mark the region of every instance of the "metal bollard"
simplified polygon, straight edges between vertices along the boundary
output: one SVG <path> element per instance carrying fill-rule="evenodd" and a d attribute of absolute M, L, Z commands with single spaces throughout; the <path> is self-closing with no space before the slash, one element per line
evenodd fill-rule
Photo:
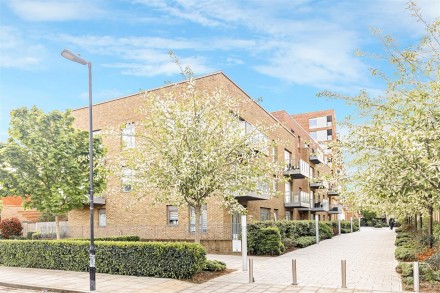
<path fill-rule="evenodd" d="M 414 292 L 419 292 L 419 266 L 418 262 L 413 262 L 413 269 L 414 287 Z"/>
<path fill-rule="evenodd" d="M 296 261 L 296 259 L 292 259 L 292 281 L 293 279 L 292 285 L 298 285 L 297 278 Z"/>
<path fill-rule="evenodd" d="M 251 283 L 255 282 L 253 275 L 253 259 L 251 258 L 249 258 L 249 283 Z"/>
<path fill-rule="evenodd" d="M 342 288 L 347 288 L 346 285 L 346 260 L 341 260 L 341 264 L 342 280 Z"/>

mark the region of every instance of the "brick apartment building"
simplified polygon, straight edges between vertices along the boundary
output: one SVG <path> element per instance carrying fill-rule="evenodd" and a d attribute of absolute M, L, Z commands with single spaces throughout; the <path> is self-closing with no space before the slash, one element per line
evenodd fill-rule
<path fill-rule="evenodd" d="M 0 213 L 0 220 L 4 219 L 15 218 L 19 219 L 20 222 L 25 223 L 33 223 L 38 222 L 41 215 L 41 213 L 34 209 L 25 210 L 22 205 L 23 201 L 21 197 L 15 197 L 11 196 L 9 197 L 5 197 L 0 199 L 2 202 L 3 207 Z"/>
<path fill-rule="evenodd" d="M 213 90 L 220 87 L 234 97 L 248 102 L 242 104 L 240 115 L 245 124 L 270 126 L 275 125 L 280 127 L 273 127 L 265 134 L 267 141 L 282 141 L 283 143 L 272 148 L 269 155 L 281 162 L 285 162 L 286 168 L 284 174 L 290 181 L 276 184 L 277 191 L 282 195 L 270 198 L 253 194 L 236 198 L 248 211 L 248 221 L 288 219 L 290 220 L 311 219 L 315 213 L 319 215 L 320 220 L 324 221 L 336 218 L 341 209 L 336 200 L 337 191 L 329 189 L 326 183 L 317 179 L 320 175 L 331 171 L 326 159 L 324 151 L 315 140 L 311 138 L 306 129 L 284 110 L 270 114 L 251 98 L 223 73 L 215 73 L 196 79 L 198 89 Z M 138 235 L 142 238 L 154 240 L 192 240 L 194 228 L 194 212 L 187 207 L 174 207 L 165 203 L 153 205 L 149 197 L 135 198 L 118 178 L 110 178 L 107 190 L 117 190 L 117 192 L 105 192 L 104 198 L 95 198 L 95 236 L 126 235 Z M 127 142 L 135 148 L 135 140 L 131 140 L 130 134 L 135 133 L 136 123 L 144 118 L 138 109 L 142 108 L 144 93 L 142 92 L 93 105 L 93 125 L 95 133 L 110 128 L 125 129 L 120 138 L 103 136 L 103 141 L 107 148 L 109 156 L 118 154 Z M 231 241 L 238 232 L 241 217 L 228 213 L 217 199 L 209 199 L 202 213 L 202 243 L 212 252 L 230 252 L 232 248 Z M 87 206 L 83 209 L 71 211 L 68 216 L 69 236 L 76 237 L 89 237 L 89 219 L 90 213 Z M 88 107 L 73 111 L 77 128 L 88 130 Z M 153 94 L 160 95 L 175 86 L 174 90 L 181 88 L 184 83 L 166 86 L 148 91 Z"/>

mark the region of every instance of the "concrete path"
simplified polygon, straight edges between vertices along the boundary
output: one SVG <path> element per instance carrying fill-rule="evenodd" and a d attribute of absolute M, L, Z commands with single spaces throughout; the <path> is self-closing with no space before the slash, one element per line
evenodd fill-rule
<path fill-rule="evenodd" d="M 213 255 L 207 255 L 211 259 L 224 260 L 231 267 L 239 270 L 202 284 L 195 284 L 178 280 L 159 278 L 124 276 L 104 274 L 97 274 L 97 292 L 182 292 L 186 293 L 203 292 L 226 292 L 230 293 L 249 292 L 349 293 L 366 293 L 393 292 L 400 291 L 400 280 L 394 269 L 396 264 L 393 256 L 395 232 L 384 229 L 372 229 L 364 228 L 361 232 L 339 236 L 304 249 L 297 250 L 279 257 L 256 257 L 254 263 L 255 283 L 248 284 L 248 273 L 241 270 L 241 256 Z M 0 266 L 0 292 L 41 292 L 89 292 L 89 273 L 79 272 L 8 267 Z M 347 261 L 347 289 L 341 289 L 340 261 L 344 257 Z M 298 275 L 298 286 L 291 286 L 291 258 L 297 259 Z M 14 291 L 11 287 L 19 288 Z"/>
<path fill-rule="evenodd" d="M 288 253 L 278 257 L 254 257 L 254 277 L 256 283 L 269 284 L 287 285 L 292 283 L 291 259 L 296 259 L 297 265 L 297 281 L 300 286 L 312 286 L 334 288 L 341 288 L 342 283 L 341 276 L 341 260 L 345 259 L 347 263 L 347 288 L 388 291 L 401 291 L 401 285 L 400 276 L 394 271 L 397 263 L 394 257 L 394 250 L 395 232 L 388 229 L 362 228 L 360 232 L 338 236 L 328 240 L 321 241 L 318 245 L 314 245 Z M 229 267 L 237 269 L 239 271 L 214 279 L 218 281 L 225 281 L 237 283 L 248 283 L 249 279 L 248 272 L 242 272 L 242 261 L 240 256 L 214 255 L 208 255 L 208 258 L 221 260 L 227 263 Z"/>

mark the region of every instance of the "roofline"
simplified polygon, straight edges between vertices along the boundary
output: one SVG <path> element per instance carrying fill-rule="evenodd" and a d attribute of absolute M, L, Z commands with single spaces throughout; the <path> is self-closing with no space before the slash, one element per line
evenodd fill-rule
<path fill-rule="evenodd" d="M 224 76 L 227 79 L 234 85 L 250 99 L 276 122 L 282 126 L 288 133 L 295 137 L 297 136 L 293 133 L 282 123 L 269 112 L 265 109 L 257 102 L 246 92 L 222 71 L 217 71 L 212 73 L 211 73 L 195 78 L 197 80 L 220 74 Z M 145 93 L 149 92 L 163 89 L 181 84 L 187 82 L 186 80 L 166 85 L 150 89 L 136 93 L 112 99 L 94 104 L 91 106 L 95 106 L 108 103 L 115 101 L 124 99 L 132 97 L 137 95 L 142 92 Z M 71 111 L 76 111 L 89 108 L 86 106 L 74 109 Z"/>
<path fill-rule="evenodd" d="M 324 151 L 321 147 L 318 141 L 312 138 L 310 135 L 309 131 L 307 131 L 302 127 L 300 123 L 299 124 L 293 116 L 295 115 L 293 115 L 288 113 L 287 111 L 283 110 L 277 110 L 279 111 L 274 111 L 271 113 L 280 112 L 285 112 L 289 118 L 301 128 L 309 137 L 312 141 L 316 143 L 321 150 Z M 312 113 L 314 112 L 310 112 L 308 113 Z"/>
<path fill-rule="evenodd" d="M 163 89 L 181 84 L 182 84 L 188 81 L 187 80 L 183 80 L 183 81 L 173 83 L 153 88 L 146 90 L 140 91 L 136 93 L 130 94 L 123 96 L 115 98 L 100 102 L 92 104 L 92 106 L 95 106 L 108 103 L 115 101 L 124 99 L 132 97 L 140 94 L 141 93 L 145 93 Z M 226 78 L 226 75 L 221 71 L 217 71 L 215 72 L 200 76 L 194 79 L 196 80 L 200 79 L 219 74 L 223 74 Z M 72 109 L 72 111 L 76 111 L 88 108 L 88 106 Z"/>

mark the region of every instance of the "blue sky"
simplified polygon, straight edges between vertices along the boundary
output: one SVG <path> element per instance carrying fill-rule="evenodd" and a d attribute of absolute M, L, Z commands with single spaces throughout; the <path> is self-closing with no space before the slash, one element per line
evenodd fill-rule
<path fill-rule="evenodd" d="M 380 94 L 385 86 L 370 76 L 368 68 L 379 65 L 377 61 L 355 57 L 355 49 L 378 53 L 383 52 L 379 40 L 370 34 L 370 28 L 375 27 L 396 37 L 403 46 L 416 44 L 423 33 L 423 26 L 410 16 L 404 0 L 321 0 L 282 0 L 260 1 L 216 0 L 212 1 L 182 0 L 171 1 L 149 0 L 0 0 L 0 142 L 6 139 L 10 111 L 18 107 L 35 105 L 47 111 L 87 106 L 87 68 L 62 58 L 60 53 L 65 47 L 93 62 L 93 102 L 100 102 L 139 91 L 160 86 L 169 81 L 181 81 L 178 69 L 168 56 L 170 50 L 176 54 L 184 65 L 189 65 L 198 76 L 221 70 L 254 99 L 263 98 L 262 106 L 269 111 L 284 109 L 290 114 L 334 108 L 339 121 L 352 111 L 341 102 L 317 98 L 316 93 L 322 90 L 331 90 L 346 94 L 354 94 L 364 88 L 374 95 Z M 440 0 L 424 0 L 418 2 L 422 13 L 429 22 L 440 15 Z"/>

